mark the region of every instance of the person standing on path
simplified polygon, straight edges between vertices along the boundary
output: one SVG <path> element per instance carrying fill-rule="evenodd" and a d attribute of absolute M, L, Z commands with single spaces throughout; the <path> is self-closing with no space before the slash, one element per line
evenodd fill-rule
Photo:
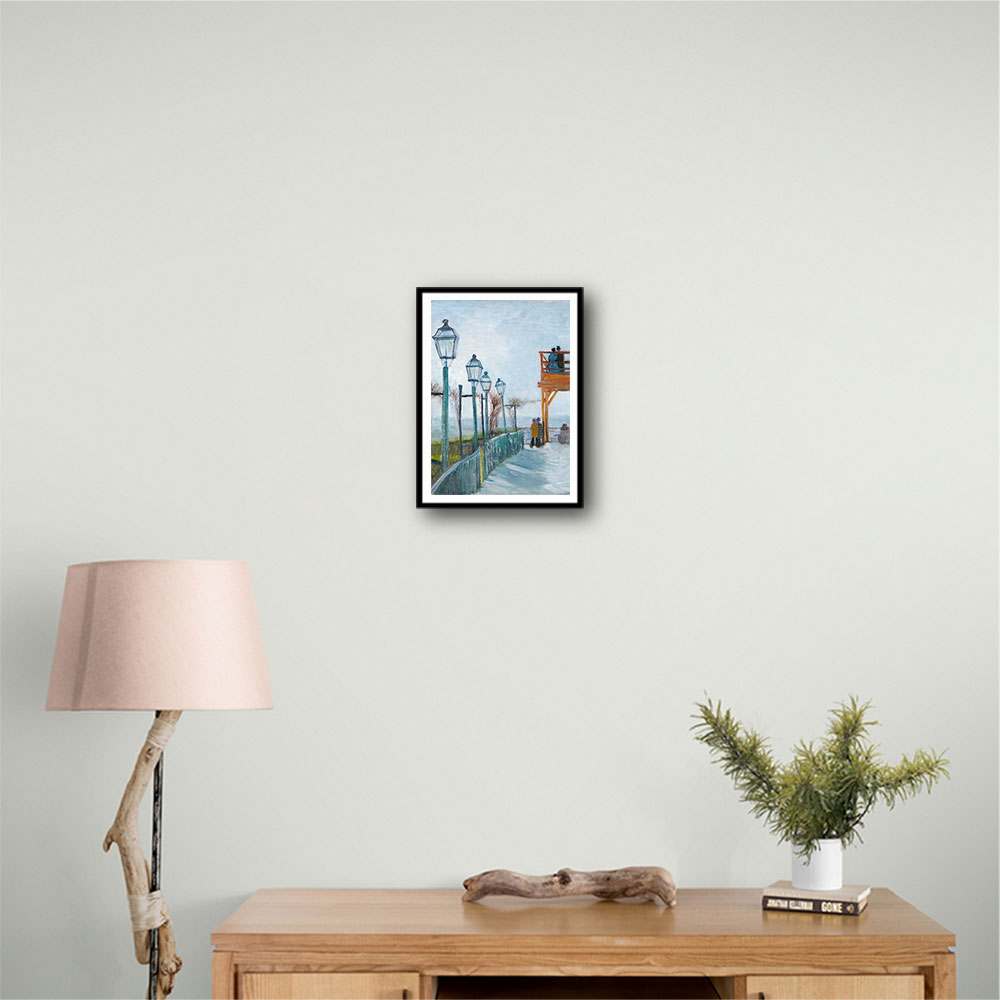
<path fill-rule="evenodd" d="M 530 447 L 538 447 L 539 430 L 540 431 L 538 418 L 533 418 L 530 431 L 531 436 L 530 443 Z"/>

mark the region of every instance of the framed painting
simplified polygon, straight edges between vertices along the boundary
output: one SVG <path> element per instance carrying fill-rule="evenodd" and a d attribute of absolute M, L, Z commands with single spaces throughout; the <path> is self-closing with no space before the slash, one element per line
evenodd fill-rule
<path fill-rule="evenodd" d="M 417 390 L 416 481 L 417 507 L 583 507 L 584 362 L 583 288 L 509 288 L 425 288 L 416 289 Z"/>

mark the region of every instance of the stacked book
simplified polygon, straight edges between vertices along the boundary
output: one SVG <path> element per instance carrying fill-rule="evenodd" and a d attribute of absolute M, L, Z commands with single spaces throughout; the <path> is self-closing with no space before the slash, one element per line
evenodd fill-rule
<path fill-rule="evenodd" d="M 781 880 L 773 883 L 762 891 L 762 909 L 772 911 L 813 913 L 822 914 L 858 916 L 868 905 L 871 890 L 871 886 L 847 885 L 835 890 L 810 890 L 793 888 L 791 881 Z"/>

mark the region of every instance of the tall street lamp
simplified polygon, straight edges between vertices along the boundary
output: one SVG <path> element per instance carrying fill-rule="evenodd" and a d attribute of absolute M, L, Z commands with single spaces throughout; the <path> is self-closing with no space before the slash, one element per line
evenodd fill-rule
<path fill-rule="evenodd" d="M 501 409 L 503 416 L 503 420 L 504 432 L 507 432 L 506 416 L 504 402 L 504 397 L 506 386 L 505 382 L 500 378 L 498 378 L 495 384 L 495 389 L 501 399 Z"/>
<path fill-rule="evenodd" d="M 448 362 L 455 359 L 458 340 L 458 336 L 454 329 L 449 326 L 448 320 L 444 319 L 442 324 L 432 337 L 439 357 L 442 363 L 443 394 L 442 399 L 442 473 L 448 468 L 450 447 L 449 422 L 449 377 Z"/>
<path fill-rule="evenodd" d="M 472 407 L 474 422 L 474 450 L 478 448 L 477 406 L 476 403 L 476 391 L 477 383 L 482 372 L 482 364 L 474 354 L 466 366 L 468 380 L 471 384 L 472 398 Z"/>
<path fill-rule="evenodd" d="M 483 409 L 484 416 L 483 417 L 484 438 L 488 443 L 489 437 L 489 393 L 492 383 L 487 371 L 483 371 L 480 381 L 482 389 Z"/>

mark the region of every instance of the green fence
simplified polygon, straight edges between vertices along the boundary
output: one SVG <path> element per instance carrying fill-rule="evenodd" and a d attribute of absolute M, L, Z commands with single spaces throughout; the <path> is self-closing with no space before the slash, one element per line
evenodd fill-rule
<path fill-rule="evenodd" d="M 492 470 L 518 452 L 523 449 L 524 439 L 523 432 L 518 431 L 505 434 L 489 439 L 486 445 L 485 475 L 489 475 Z"/>
<path fill-rule="evenodd" d="M 478 492 L 484 479 L 492 470 L 512 456 L 523 449 L 524 437 L 522 430 L 492 437 L 483 447 L 453 465 L 437 480 L 432 489 L 432 495 L 466 495 Z"/>
<path fill-rule="evenodd" d="M 480 473 L 481 451 L 477 450 L 472 454 L 450 466 L 448 470 L 440 476 L 433 486 L 432 495 L 471 494 L 477 492 L 480 487 Z"/>

